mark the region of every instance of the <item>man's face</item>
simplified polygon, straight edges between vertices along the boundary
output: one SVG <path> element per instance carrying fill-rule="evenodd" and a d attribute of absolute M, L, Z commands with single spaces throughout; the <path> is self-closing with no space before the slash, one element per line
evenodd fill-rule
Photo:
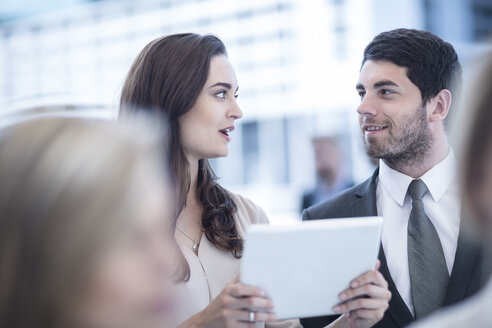
<path fill-rule="evenodd" d="M 341 163 L 341 157 L 340 150 L 333 140 L 320 138 L 313 141 L 313 145 L 315 156 L 315 160 L 316 172 L 319 178 L 328 186 L 329 186 L 336 182 L 336 180 L 339 174 Z"/>
<path fill-rule="evenodd" d="M 430 150 L 431 138 L 427 109 L 422 103 L 421 93 L 417 86 L 412 83 L 407 76 L 406 69 L 387 61 L 378 61 L 368 60 L 362 67 L 356 89 L 362 99 L 357 110 L 363 139 L 366 151 L 369 156 L 383 159 L 389 163 L 408 165 L 422 160 Z"/>

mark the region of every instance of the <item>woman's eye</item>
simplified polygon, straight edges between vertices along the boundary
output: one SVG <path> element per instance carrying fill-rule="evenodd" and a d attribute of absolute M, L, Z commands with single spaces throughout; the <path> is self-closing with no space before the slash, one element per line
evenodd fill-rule
<path fill-rule="evenodd" d="M 225 99 L 226 93 L 226 91 L 221 91 L 215 94 L 215 96 L 219 98 Z"/>

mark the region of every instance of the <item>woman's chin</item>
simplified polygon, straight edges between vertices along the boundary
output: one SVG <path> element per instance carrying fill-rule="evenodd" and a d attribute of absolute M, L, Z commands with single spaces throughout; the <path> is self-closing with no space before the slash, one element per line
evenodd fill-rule
<path fill-rule="evenodd" d="M 229 150 L 227 149 L 225 150 L 223 150 L 208 154 L 205 158 L 210 159 L 223 158 L 229 156 Z"/>

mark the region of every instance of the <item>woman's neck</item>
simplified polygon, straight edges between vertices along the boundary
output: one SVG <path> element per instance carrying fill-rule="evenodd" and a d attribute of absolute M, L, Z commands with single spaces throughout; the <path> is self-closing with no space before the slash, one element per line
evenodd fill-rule
<path fill-rule="evenodd" d="M 200 243 L 202 235 L 202 221 L 203 205 L 201 204 L 197 190 L 197 185 L 199 166 L 199 160 L 193 161 L 187 160 L 189 161 L 190 187 L 186 197 L 186 205 L 182 210 L 178 217 L 176 224 L 177 224 L 176 237 L 179 243 L 191 249 L 194 253 L 198 255 L 198 249 L 197 247 Z"/>
<path fill-rule="evenodd" d="M 200 227 L 201 227 L 201 221 L 203 206 L 200 200 L 197 189 L 197 185 L 199 165 L 199 161 L 197 160 L 193 161 L 189 160 L 190 178 L 190 187 L 186 197 L 186 205 L 181 212 L 178 218 L 178 225 L 182 228 L 187 229 L 187 231 L 191 231 Z"/>
<path fill-rule="evenodd" d="M 190 187 L 188 193 L 187 192 L 186 207 L 190 205 L 195 205 L 200 202 L 199 201 L 199 196 L 197 190 L 197 184 L 199 165 L 199 160 L 189 161 L 190 177 Z"/>

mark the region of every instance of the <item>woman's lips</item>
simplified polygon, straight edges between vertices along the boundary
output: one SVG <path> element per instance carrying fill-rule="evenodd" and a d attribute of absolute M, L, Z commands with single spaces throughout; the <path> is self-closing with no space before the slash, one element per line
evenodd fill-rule
<path fill-rule="evenodd" d="M 221 131 L 218 132 L 229 142 L 230 140 L 231 142 L 231 138 L 228 134 Z"/>
<path fill-rule="evenodd" d="M 234 132 L 234 127 L 230 127 L 220 130 L 219 129 L 219 133 L 228 141 L 231 141 L 231 137 L 229 135 L 233 130 Z"/>

